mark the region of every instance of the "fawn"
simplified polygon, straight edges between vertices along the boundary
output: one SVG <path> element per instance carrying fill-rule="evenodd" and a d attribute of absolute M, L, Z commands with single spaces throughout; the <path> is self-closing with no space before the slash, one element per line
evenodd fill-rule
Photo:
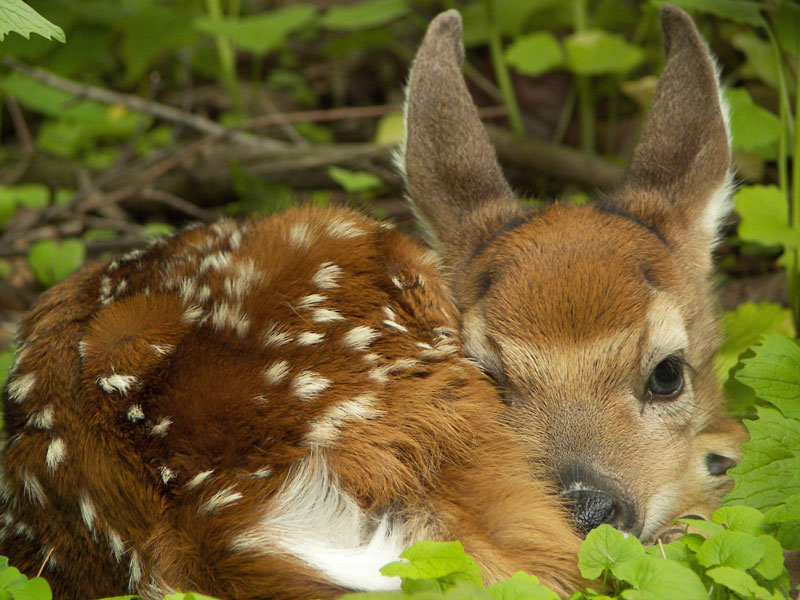
<path fill-rule="evenodd" d="M 398 582 L 377 570 L 419 539 L 459 539 L 491 582 L 525 569 L 564 596 L 580 583 L 575 560 L 580 534 L 604 522 L 647 540 L 689 506 L 713 506 L 728 483 L 724 471 L 737 460 L 740 428 L 720 412 L 721 394 L 710 367 L 719 338 L 709 276 L 716 233 L 728 213 L 729 140 L 713 63 L 689 16 L 676 8 L 662 9 L 667 63 L 625 182 L 614 195 L 580 207 L 561 202 L 533 211 L 518 205 L 502 174 L 461 75 L 461 19 L 454 10 L 441 14 L 431 23 L 411 70 L 407 102 L 407 140 L 399 159 L 415 207 L 436 251 L 352 211 L 303 207 L 250 222 L 223 221 L 187 231 L 116 260 L 92 263 L 45 293 L 19 329 L 20 352 L 4 392 L 6 430 L 0 474 L 0 552 L 29 575 L 43 566 L 58 598 L 83 598 L 132 592 L 150 600 L 177 588 L 228 598 L 329 598 L 348 590 L 396 589 Z"/>

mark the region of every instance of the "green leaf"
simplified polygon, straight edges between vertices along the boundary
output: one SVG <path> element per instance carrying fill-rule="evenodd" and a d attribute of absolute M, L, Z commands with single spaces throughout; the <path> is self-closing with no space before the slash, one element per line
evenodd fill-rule
<path fill-rule="evenodd" d="M 738 306 L 735 311 L 725 313 L 722 322 L 724 340 L 715 357 L 715 368 L 721 379 L 727 378 L 729 370 L 737 365 L 741 354 L 760 341 L 764 334 L 775 332 L 780 332 L 789 335 L 793 334 L 793 326 L 790 311 L 777 304 L 765 302 L 759 303 L 747 302 Z"/>
<path fill-rule="evenodd" d="M 7 220 L 13 215 L 17 208 L 22 207 L 30 209 L 42 209 L 47 207 L 49 203 L 50 195 L 49 189 L 44 185 L 35 183 L 25 184 L 8 186 L 0 185 L 0 226 L 4 225 Z"/>
<path fill-rule="evenodd" d="M 741 218 L 738 230 L 739 237 L 745 240 L 755 241 L 767 245 L 782 245 L 792 247 L 800 246 L 800 232 L 793 231 L 788 225 L 787 206 L 787 199 L 777 186 L 747 186 L 740 189 L 734 196 L 735 207 Z"/>
<path fill-rule="evenodd" d="M 738 32 L 731 36 L 731 44 L 746 56 L 746 62 L 741 74 L 743 78 L 755 77 L 774 88 L 779 88 L 779 72 L 772 46 L 768 41 L 762 38 L 753 30 Z"/>
<path fill-rule="evenodd" d="M 351 171 L 335 166 L 331 166 L 327 168 L 327 174 L 348 193 L 359 193 L 377 189 L 383 186 L 383 182 L 381 178 L 367 171 Z"/>
<path fill-rule="evenodd" d="M 774 333 L 766 336 L 761 344 L 753 348 L 754 356 L 743 360 L 744 366 L 736 376 L 741 382 L 751 387 L 759 398 L 772 404 L 779 409 L 785 417 L 800 420 L 800 348 L 798 343 L 784 335 Z"/>
<path fill-rule="evenodd" d="M 221 35 L 227 37 L 235 46 L 262 56 L 284 46 L 289 35 L 301 29 L 313 21 L 317 10 L 312 5 L 300 5 L 288 6 L 275 10 L 233 19 L 222 19 L 200 18 L 194 21 L 195 27 L 201 32 L 213 35 Z"/>
<path fill-rule="evenodd" d="M 594 579 L 602 575 L 604 571 L 619 562 L 628 561 L 640 556 L 644 555 L 645 551 L 640 542 L 634 537 L 630 536 L 626 538 L 623 533 L 606 524 L 591 530 L 582 543 L 578 552 L 578 563 L 582 576 L 587 579 Z"/>
<path fill-rule="evenodd" d="M 778 410 L 768 407 L 758 406 L 756 420 L 745 420 L 744 423 L 750 434 L 751 440 L 741 445 L 743 457 L 739 465 L 728 472 L 734 480 L 734 488 L 726 497 L 725 504 L 744 504 L 764 511 L 783 504 L 787 498 L 800 493 L 800 424 L 797 420 L 785 418 Z"/>
<path fill-rule="evenodd" d="M 152 239 L 172 235 L 176 230 L 176 228 L 170 224 L 158 222 L 152 222 L 144 225 L 146 237 Z"/>
<path fill-rule="evenodd" d="M 35 33 L 47 39 L 54 39 L 63 43 L 66 39 L 63 30 L 40 15 L 21 0 L 0 0 L 0 42 L 10 32 L 16 32 L 28 39 L 31 33 Z"/>
<path fill-rule="evenodd" d="M 528 23 L 533 20 L 534 15 L 563 6 L 562 0 L 537 0 L 533 2 L 526 2 L 518 0 L 493 0 L 495 15 L 495 22 L 501 34 L 516 39 L 526 31 Z M 465 46 L 469 47 L 486 43 L 488 39 L 486 4 L 485 0 L 475 0 L 460 8 L 463 20 L 463 38 Z M 537 22 L 537 29 L 549 28 L 545 23 Z"/>
<path fill-rule="evenodd" d="M 549 32 L 537 32 L 516 39 L 507 49 L 505 55 L 507 62 L 519 72 L 529 76 L 537 76 L 552 70 L 564 63 L 564 52 L 554 35 Z"/>
<path fill-rule="evenodd" d="M 442 589 L 448 587 L 458 580 L 481 586 L 481 574 L 480 569 L 474 559 L 466 554 L 460 542 L 441 542 L 421 541 L 407 549 L 399 556 L 409 562 L 393 562 L 383 567 L 380 572 L 386 576 L 399 576 L 404 579 L 417 580 L 433 579 L 439 581 L 442 585 Z"/>
<path fill-rule="evenodd" d="M 327 11 L 321 20 L 321 24 L 328 29 L 347 31 L 355 31 L 385 25 L 407 14 L 410 9 L 407 0 L 369 0 L 343 6 L 334 6 Z"/>
<path fill-rule="evenodd" d="M 677 522 L 685 524 L 696 530 L 706 536 L 713 536 L 721 534 L 726 530 L 718 523 L 701 519 L 683 518 L 681 519 L 677 519 Z"/>
<path fill-rule="evenodd" d="M 765 521 L 764 514 L 754 508 L 746 506 L 728 506 L 721 508 L 714 512 L 712 519 L 715 523 L 719 523 L 725 525 L 729 531 L 737 531 L 755 535 L 763 534 L 765 530 Z"/>
<path fill-rule="evenodd" d="M 762 535 L 758 537 L 765 550 L 765 555 L 753 569 L 767 580 L 773 580 L 781 576 L 784 571 L 784 556 L 783 549 L 780 542 L 774 537 L 770 535 Z"/>
<path fill-rule="evenodd" d="M 649 555 L 642 555 L 635 559 L 618 564 L 612 568 L 613 574 L 619 579 L 632 585 L 634 589 L 629 589 L 622 592 L 621 597 L 627 600 L 674 600 L 678 598 L 682 600 L 708 600 L 707 592 L 698 575 L 688 568 L 678 563 L 653 557 Z"/>
<path fill-rule="evenodd" d="M 798 32 L 800 32 L 800 7 L 792 0 L 780 0 L 773 22 L 775 27 L 777 37 L 782 48 L 786 51 L 796 56 L 798 55 Z"/>
<path fill-rule="evenodd" d="M 595 75 L 611 73 L 623 74 L 640 64 L 644 56 L 640 48 L 627 42 L 622 36 L 599 30 L 587 30 L 572 34 L 563 40 L 566 51 L 566 64 L 571 71 L 579 75 Z"/>
<path fill-rule="evenodd" d="M 85 259 L 86 249 L 82 241 L 75 239 L 67 239 L 60 243 L 52 240 L 42 240 L 34 243 L 28 253 L 28 261 L 37 280 L 42 284 L 49 287 L 62 280 L 82 265 Z"/>
<path fill-rule="evenodd" d="M 780 523 L 791 520 L 800 520 L 800 494 L 795 494 L 788 498 L 782 503 L 765 513 L 765 523 L 770 524 Z"/>
<path fill-rule="evenodd" d="M 486 591 L 498 600 L 558 600 L 558 595 L 551 590 L 541 585 L 536 577 L 523 572 L 517 572 L 508 580 L 502 581 L 488 587 Z"/>
<path fill-rule="evenodd" d="M 729 589 L 742 597 L 747 598 L 757 596 L 761 598 L 766 598 L 770 596 L 769 592 L 757 584 L 756 580 L 747 573 L 741 570 L 725 566 L 708 569 L 705 574 L 715 582 Z"/>
<path fill-rule="evenodd" d="M 720 565 L 745 570 L 753 567 L 760 562 L 766 553 L 766 549 L 759 539 L 752 535 L 743 532 L 731 531 L 725 531 L 707 540 L 697 552 L 697 558 L 700 564 L 707 567 Z"/>
<path fill-rule="evenodd" d="M 760 12 L 760 4 L 754 1 L 746 0 L 651 0 L 654 5 L 673 4 L 685 9 L 698 11 L 715 15 L 724 19 L 757 27 L 765 26 L 766 24 Z"/>
<path fill-rule="evenodd" d="M 396 111 L 382 116 L 378 122 L 374 139 L 374 142 L 379 145 L 395 145 L 401 143 L 405 138 L 405 131 L 404 116 L 402 112 Z"/>
<path fill-rule="evenodd" d="M 755 104 L 747 90 L 743 88 L 731 88 L 725 91 L 725 97 L 729 108 L 732 148 L 758 153 L 764 159 L 774 158 L 774 149 L 780 135 L 781 126 L 779 118 L 773 113 Z"/>

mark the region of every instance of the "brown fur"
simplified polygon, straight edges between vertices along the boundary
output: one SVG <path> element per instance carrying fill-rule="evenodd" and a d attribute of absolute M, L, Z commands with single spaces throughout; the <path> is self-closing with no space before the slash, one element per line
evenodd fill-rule
<path fill-rule="evenodd" d="M 0 473 L 0 552 L 29 575 L 43 565 L 58 598 L 81 598 L 135 591 L 149 599 L 172 589 L 193 589 L 227 598 L 330 598 L 352 587 L 304 556 L 303 541 L 319 535 L 358 539 L 353 548 L 363 548 L 382 518 L 393 524 L 405 544 L 421 539 L 460 539 L 491 583 L 524 568 L 565 596 L 579 584 L 575 554 L 579 540 L 557 493 L 568 469 L 587 469 L 634 507 L 628 530 L 647 538 L 691 506 L 715 506 L 729 479 L 704 467 L 708 452 L 736 458 L 740 428 L 720 414 L 720 393 L 710 367 L 718 336 L 708 277 L 716 217 L 706 218 L 715 193 L 725 184 L 729 152 L 709 57 L 691 21 L 680 10 L 663 10 L 668 63 L 627 182 L 613 198 L 580 208 L 558 202 L 538 213 L 526 213 L 514 202 L 460 75 L 460 17 L 451 10 L 432 22 L 411 72 L 405 162 L 409 190 L 443 260 L 444 278 L 431 255 L 415 242 L 356 213 L 301 207 L 271 218 L 241 223 L 227 221 L 188 231 L 119 260 L 91 264 L 45 294 L 20 328 L 21 353 L 5 391 L 6 439 Z M 648 401 L 643 392 L 650 373 L 663 355 L 680 351 L 694 368 L 687 391 L 672 402 Z M 703 127 L 682 126 L 697 111 Z"/>

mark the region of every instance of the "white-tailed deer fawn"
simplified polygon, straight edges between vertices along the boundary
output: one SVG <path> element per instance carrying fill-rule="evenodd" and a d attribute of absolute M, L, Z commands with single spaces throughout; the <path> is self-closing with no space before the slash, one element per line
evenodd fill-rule
<path fill-rule="evenodd" d="M 491 582 L 524 568 L 564 595 L 577 585 L 576 553 L 580 532 L 605 522 L 647 539 L 688 506 L 717 501 L 740 431 L 720 413 L 721 396 L 710 365 L 719 339 L 709 280 L 713 242 L 728 211 L 729 143 L 713 62 L 689 17 L 675 8 L 661 12 L 668 60 L 625 183 L 614 195 L 581 207 L 559 202 L 537 211 L 520 208 L 506 184 L 461 76 L 461 20 L 452 10 L 432 22 L 412 68 L 407 103 L 407 144 L 400 159 L 415 206 L 437 253 L 358 214 L 334 209 L 297 208 L 270 218 L 191 229 L 118 260 L 93 263 L 44 294 L 21 328 L 19 356 L 4 393 L 6 434 L 2 457 L 0 553 L 31 575 L 43 564 L 58 598 L 85 598 L 131 591 L 153 599 L 172 589 L 193 589 L 225 598 L 328 598 L 350 589 L 378 590 L 398 586 L 377 571 L 417 539 L 460 539 Z"/>

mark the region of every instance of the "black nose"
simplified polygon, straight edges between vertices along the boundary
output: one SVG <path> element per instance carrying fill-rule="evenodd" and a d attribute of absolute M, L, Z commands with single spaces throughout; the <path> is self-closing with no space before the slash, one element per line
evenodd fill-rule
<path fill-rule="evenodd" d="M 578 532 L 583 535 L 602 524 L 608 524 L 620 529 L 625 529 L 629 520 L 629 511 L 623 502 L 618 501 L 601 491 L 586 489 L 568 491 L 564 494 L 573 501 L 571 505 L 574 523 Z"/>

